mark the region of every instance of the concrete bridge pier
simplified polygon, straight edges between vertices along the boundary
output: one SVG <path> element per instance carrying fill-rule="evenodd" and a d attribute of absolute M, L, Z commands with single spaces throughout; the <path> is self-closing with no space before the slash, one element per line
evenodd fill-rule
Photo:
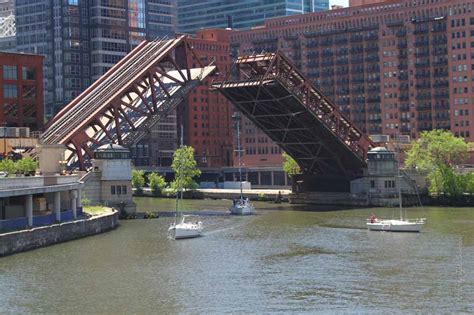
<path fill-rule="evenodd" d="M 33 196 L 30 194 L 25 196 L 25 204 L 26 214 L 28 222 L 28 226 L 31 227 L 33 226 Z"/>
<path fill-rule="evenodd" d="M 54 193 L 54 211 L 56 219 L 56 221 L 60 222 L 61 220 L 61 191 L 60 193 L 59 191 Z"/>

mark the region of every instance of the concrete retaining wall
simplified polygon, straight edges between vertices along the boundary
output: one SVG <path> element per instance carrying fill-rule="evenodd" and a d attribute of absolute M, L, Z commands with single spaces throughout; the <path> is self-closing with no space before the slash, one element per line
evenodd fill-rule
<path fill-rule="evenodd" d="M 0 257 L 37 248 L 67 241 L 104 232 L 115 228 L 119 224 L 118 211 L 100 216 L 57 224 L 25 230 L 7 233 L 0 235 Z"/>

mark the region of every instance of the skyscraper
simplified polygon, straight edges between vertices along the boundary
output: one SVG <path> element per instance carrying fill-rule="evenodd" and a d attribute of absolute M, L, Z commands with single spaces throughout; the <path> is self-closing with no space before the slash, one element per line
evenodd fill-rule
<path fill-rule="evenodd" d="M 14 7 L 13 0 L 0 0 L 0 51 L 15 51 L 15 31 L 16 33 L 15 24 Z"/>
<path fill-rule="evenodd" d="M 178 0 L 178 31 L 191 34 L 200 29 L 209 28 L 223 28 L 228 27 L 229 17 L 231 17 L 234 28 L 241 29 L 247 29 L 258 25 L 262 25 L 265 19 L 275 17 L 319 11 L 329 9 L 329 0 L 276 0 L 272 1 L 258 0 L 241 0 L 237 1 L 233 0 Z"/>
<path fill-rule="evenodd" d="M 114 1 L 98 0 L 94 1 L 86 0 L 49 1 L 43 0 L 17 0 L 15 4 L 17 31 L 17 51 L 45 55 L 45 111 L 47 118 L 51 116 L 91 84 L 91 82 L 103 74 L 142 40 L 173 35 L 175 23 L 174 1 L 148 0 L 128 0 Z"/>

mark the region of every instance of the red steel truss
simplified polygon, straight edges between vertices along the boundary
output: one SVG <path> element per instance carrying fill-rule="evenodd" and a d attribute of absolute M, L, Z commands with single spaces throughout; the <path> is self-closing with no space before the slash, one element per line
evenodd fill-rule
<path fill-rule="evenodd" d="M 366 165 L 367 152 L 373 145 L 372 141 L 337 109 L 338 108 L 311 83 L 282 52 L 271 53 L 239 57 L 223 81 L 212 85 L 222 93 L 265 133 L 285 151 L 296 160 L 305 174 L 339 174 L 348 177 L 359 173 Z"/>
<path fill-rule="evenodd" d="M 69 152 L 66 156 L 68 164 L 78 163 L 83 170 L 85 160 L 93 157 L 93 150 L 100 145 L 108 143 L 117 143 L 123 145 L 129 145 L 135 143 L 144 137 L 149 129 L 161 119 L 170 113 L 187 95 L 190 91 L 215 70 L 215 66 L 203 66 L 195 55 L 185 35 L 175 39 L 166 39 L 143 42 L 58 113 L 48 124 L 42 138 L 44 144 L 64 144 Z M 197 68 L 191 68 L 190 61 L 195 61 Z"/>

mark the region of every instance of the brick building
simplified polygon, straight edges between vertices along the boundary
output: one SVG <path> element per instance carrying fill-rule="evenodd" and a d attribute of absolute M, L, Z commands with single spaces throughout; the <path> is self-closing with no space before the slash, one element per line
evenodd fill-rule
<path fill-rule="evenodd" d="M 194 147 L 196 159 L 200 167 L 215 168 L 226 166 L 232 166 L 233 139 L 232 118 L 232 106 L 222 94 L 209 89 L 212 80 L 217 78 L 215 76 L 205 80 L 203 84 L 194 89 L 185 102 L 179 107 L 178 124 L 183 123 L 184 129 L 184 139 L 185 143 Z M 197 32 L 196 37 L 191 40 L 196 55 L 203 64 L 214 63 L 222 75 L 226 73 L 232 62 L 229 50 L 229 36 L 232 31 L 221 29 L 210 29 Z M 199 66 L 196 60 L 192 60 L 193 67 Z"/>
<path fill-rule="evenodd" d="M 231 37 L 231 52 L 233 56 L 280 49 L 329 97 L 333 99 L 336 105 L 362 129 L 369 134 L 384 134 L 393 137 L 399 133 L 416 138 L 423 130 L 447 129 L 469 141 L 474 141 L 474 127 L 472 123 L 474 112 L 474 2 L 466 0 L 405 0 L 401 1 L 387 1 L 365 5 L 267 20 L 264 27 L 246 31 L 234 32 Z M 255 134 L 256 128 L 248 125 L 247 134 Z M 271 143 L 263 140 L 266 147 Z M 244 141 L 248 150 L 251 146 Z"/>
<path fill-rule="evenodd" d="M 43 126 L 44 114 L 43 91 L 43 57 L 36 55 L 9 53 L 0 52 L 0 125 L 11 127 L 28 127 L 33 131 L 41 130 Z"/>

